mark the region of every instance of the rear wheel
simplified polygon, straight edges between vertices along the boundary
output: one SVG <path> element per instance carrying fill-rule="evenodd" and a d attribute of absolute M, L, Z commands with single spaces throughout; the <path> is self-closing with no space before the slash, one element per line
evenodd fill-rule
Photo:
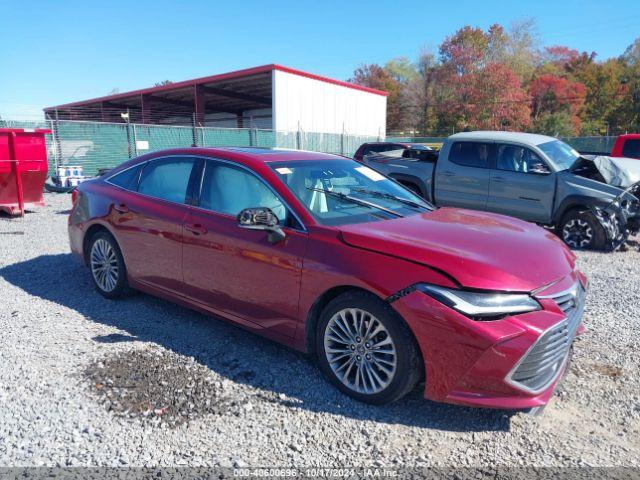
<path fill-rule="evenodd" d="M 105 231 L 100 231 L 93 236 L 90 241 L 88 251 L 88 261 L 91 272 L 94 285 L 97 291 L 106 298 L 112 299 L 119 298 L 125 295 L 128 290 L 127 273 L 123 258 L 117 243 L 112 235 Z"/>
<path fill-rule="evenodd" d="M 384 404 L 397 400 L 413 389 L 422 374 L 422 363 L 414 338 L 405 323 L 389 305 L 370 294 L 363 292 L 347 292 L 330 302 L 322 313 L 316 337 L 319 362 L 321 369 L 333 384 L 344 393 L 360 401 L 375 404 Z"/>
<path fill-rule="evenodd" d="M 564 216 L 559 227 L 559 233 L 562 239 L 569 247 L 579 249 L 604 249 L 606 241 L 606 233 L 598 221 L 591 212 L 574 210 Z"/>

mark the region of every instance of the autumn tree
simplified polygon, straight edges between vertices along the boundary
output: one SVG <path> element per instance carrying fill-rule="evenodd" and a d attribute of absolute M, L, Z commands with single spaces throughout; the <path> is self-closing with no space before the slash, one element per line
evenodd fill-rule
<path fill-rule="evenodd" d="M 622 82 L 625 87 L 624 96 L 622 100 L 620 109 L 616 112 L 616 116 L 624 130 L 635 131 L 640 131 L 640 38 L 637 38 L 633 44 L 629 46 L 620 58 L 623 68 L 623 73 Z"/>
<path fill-rule="evenodd" d="M 422 109 L 425 103 L 424 88 L 421 77 L 416 64 L 412 63 L 407 57 L 398 57 L 391 60 L 385 64 L 384 70 L 398 82 L 399 88 L 398 102 L 399 118 L 395 131 L 414 131 L 418 129 L 421 121 L 422 113 Z"/>
<path fill-rule="evenodd" d="M 439 49 L 440 59 L 444 67 L 449 68 L 453 74 L 460 76 L 475 72 L 484 67 L 487 61 L 491 61 L 492 53 L 496 50 L 496 46 L 502 44 L 504 30 L 498 25 L 492 25 L 486 34 L 482 29 L 466 26 L 459 30 L 453 35 L 444 40 Z"/>
<path fill-rule="evenodd" d="M 617 113 L 623 108 L 627 91 L 627 86 L 624 81 L 625 71 L 624 65 L 619 59 L 610 59 L 604 62 L 587 61 L 574 70 L 574 77 L 586 86 L 586 93 L 584 115 L 584 125 L 581 133 L 592 134 L 606 134 L 608 129 L 609 125 L 618 123 Z"/>
<path fill-rule="evenodd" d="M 605 134 L 625 121 L 620 118 L 620 114 L 625 108 L 625 96 L 628 89 L 625 80 L 625 64 L 619 59 L 610 59 L 604 62 L 596 62 L 596 52 L 580 52 L 565 46 L 545 47 L 542 57 L 543 62 L 537 70 L 537 75 L 548 79 L 549 75 L 566 80 L 564 87 L 557 83 L 558 88 L 571 88 L 572 84 L 578 83 L 583 85 L 585 90 L 584 102 L 579 97 L 572 106 L 566 102 L 549 100 L 545 103 L 556 103 L 552 112 L 548 109 L 542 112 L 541 116 L 557 115 L 553 122 L 546 118 L 543 122 L 534 107 L 534 120 L 538 130 L 543 131 L 541 125 L 552 125 L 556 128 L 561 120 L 566 120 L 570 117 L 572 128 L 566 127 L 561 130 L 588 135 Z M 561 96 L 569 94 L 565 91 Z M 582 106 L 578 105 L 582 101 Z"/>
<path fill-rule="evenodd" d="M 586 87 L 581 82 L 573 82 L 565 78 L 549 74 L 544 74 L 534 79 L 531 84 L 529 92 L 532 100 L 532 116 L 534 128 L 541 133 L 555 133 L 547 130 L 543 125 L 548 125 L 550 120 L 552 116 L 554 125 L 563 118 L 571 123 L 563 127 L 564 131 L 572 134 L 579 131 L 581 122 L 580 115 L 584 106 L 586 94 Z"/>
<path fill-rule="evenodd" d="M 414 95 L 419 98 L 418 122 L 416 126 L 421 132 L 436 132 L 438 125 L 436 104 L 437 74 L 439 67 L 437 60 L 433 54 L 427 50 L 423 50 L 418 61 L 418 66 L 419 78 L 417 83 L 412 87 L 414 91 Z"/>
<path fill-rule="evenodd" d="M 384 65 L 364 65 L 355 71 L 352 82 L 388 91 L 388 131 L 409 133 L 417 130 L 425 133 L 438 134 L 469 128 L 525 130 L 529 129 L 554 135 L 599 134 L 640 129 L 640 39 L 636 40 L 619 58 L 598 61 L 594 52 L 581 52 L 568 46 L 554 45 L 540 48 L 534 22 L 529 19 L 513 23 L 508 29 L 496 24 L 487 29 L 465 26 L 443 40 L 436 56 L 428 52 L 421 54 L 415 63 L 405 57 L 394 58 Z"/>
<path fill-rule="evenodd" d="M 542 57 L 544 62 L 552 64 L 561 69 L 563 69 L 573 61 L 575 61 L 579 56 L 579 51 L 568 47 L 559 45 L 554 46 L 550 46 L 544 47 Z"/>
<path fill-rule="evenodd" d="M 441 126 L 459 129 L 465 128 L 502 129 L 522 129 L 529 125 L 530 118 L 528 100 L 518 77 L 510 68 L 495 60 L 504 55 L 504 47 L 506 40 L 504 29 L 497 25 L 492 25 L 486 32 L 478 28 L 464 27 L 443 42 L 440 48 L 440 57 L 441 65 L 437 74 L 437 109 Z"/>
<path fill-rule="evenodd" d="M 505 35 L 499 50 L 494 53 L 494 61 L 503 64 L 513 71 L 518 77 L 522 84 L 528 84 L 532 78 L 536 67 L 540 59 L 540 54 L 538 50 L 537 44 L 539 40 L 534 20 L 530 19 L 524 19 L 512 23 Z"/>
<path fill-rule="evenodd" d="M 480 71 L 474 74 L 474 78 L 470 82 L 468 90 L 468 123 L 478 129 L 501 130 L 519 130 L 527 128 L 530 124 L 530 110 L 527 93 L 521 87 L 519 78 L 510 68 L 500 63 L 490 63 Z"/>

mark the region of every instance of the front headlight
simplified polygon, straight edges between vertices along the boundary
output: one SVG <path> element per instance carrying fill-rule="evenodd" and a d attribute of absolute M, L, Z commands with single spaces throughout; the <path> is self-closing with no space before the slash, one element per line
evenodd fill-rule
<path fill-rule="evenodd" d="M 469 317 L 481 320 L 488 320 L 512 314 L 522 313 L 541 309 L 540 304 L 528 294 L 479 292 L 451 289 L 428 284 L 419 284 L 416 289 Z"/>

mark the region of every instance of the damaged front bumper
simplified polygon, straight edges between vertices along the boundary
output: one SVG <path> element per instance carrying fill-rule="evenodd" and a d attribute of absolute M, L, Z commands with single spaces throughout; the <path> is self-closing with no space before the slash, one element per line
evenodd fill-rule
<path fill-rule="evenodd" d="M 607 242 L 605 248 L 606 251 L 614 251 L 626 244 L 630 235 L 636 235 L 640 230 L 640 182 L 637 182 L 626 189 L 606 206 L 599 206 L 593 205 L 588 207 L 603 228 L 607 237 Z"/>
<path fill-rule="evenodd" d="M 423 357 L 426 380 L 424 394 L 425 398 L 435 401 L 471 406 L 504 409 L 529 409 L 544 406 L 552 396 L 567 367 L 574 338 L 584 330 L 581 324 L 587 280 L 577 271 L 535 292 L 534 296 L 541 306 L 540 310 L 507 316 L 501 319 L 488 321 L 474 320 L 449 307 L 438 300 L 417 290 L 394 299 L 392 306 L 405 320 L 413 332 Z"/>

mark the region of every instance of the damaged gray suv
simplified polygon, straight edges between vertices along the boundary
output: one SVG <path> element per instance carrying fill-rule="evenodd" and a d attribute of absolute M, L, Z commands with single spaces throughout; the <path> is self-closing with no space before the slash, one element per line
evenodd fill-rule
<path fill-rule="evenodd" d="M 636 160 L 598 156 L 582 155 L 567 144 L 555 138 L 541 135 L 498 131 L 458 133 L 447 138 L 438 156 L 427 158 L 410 158 L 401 150 L 391 150 L 363 155 L 362 162 L 393 178 L 438 206 L 451 206 L 502 213 L 550 227 L 572 248 L 614 250 L 625 242 L 630 233 L 637 233 L 640 228 L 640 162 Z"/>

